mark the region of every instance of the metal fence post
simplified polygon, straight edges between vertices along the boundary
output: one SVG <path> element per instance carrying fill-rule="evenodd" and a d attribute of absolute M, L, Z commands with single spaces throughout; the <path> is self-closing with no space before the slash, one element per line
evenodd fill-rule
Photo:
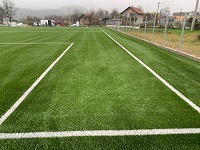
<path fill-rule="evenodd" d="M 147 22 L 147 17 L 146 15 L 145 24 L 144 37 L 145 41 L 146 39 L 146 34 Z"/>
<path fill-rule="evenodd" d="M 121 32 L 125 32 L 124 26 L 125 28 L 125 21 L 127 20 L 123 19 L 124 20 L 123 23 L 122 27 L 123 31 Z"/>
<path fill-rule="evenodd" d="M 165 46 L 166 34 L 168 24 L 169 20 L 167 15 L 166 21 L 164 34 L 163 42 L 163 46 Z"/>
<path fill-rule="evenodd" d="M 126 23 L 126 34 L 128 32 L 127 29 L 128 18 L 127 16 Z"/>
<path fill-rule="evenodd" d="M 140 38 L 139 33 L 140 35 L 140 22 L 139 20 L 138 32 L 138 38 Z"/>
<path fill-rule="evenodd" d="M 135 19 L 136 21 L 135 16 L 134 14 L 134 21 L 133 32 L 133 36 L 134 36 L 135 24 Z"/>
<path fill-rule="evenodd" d="M 152 42 L 154 42 L 154 37 L 155 29 L 156 19 L 156 15 L 155 13 L 154 22 L 153 30 L 152 37 Z"/>
<path fill-rule="evenodd" d="M 118 31 L 120 31 L 119 26 L 120 28 L 120 22 L 118 21 L 117 23 L 118 27 Z"/>
<path fill-rule="evenodd" d="M 131 16 L 129 19 L 129 36 L 130 34 L 131 22 Z"/>
<path fill-rule="evenodd" d="M 182 29 L 181 37 L 180 38 L 179 51 L 181 50 L 183 38 L 185 26 L 186 22 L 187 13 L 186 11 L 183 24 Z"/>

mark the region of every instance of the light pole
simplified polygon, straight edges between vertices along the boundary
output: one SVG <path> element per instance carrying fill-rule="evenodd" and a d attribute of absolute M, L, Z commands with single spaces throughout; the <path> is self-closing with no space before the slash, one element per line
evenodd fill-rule
<path fill-rule="evenodd" d="M 160 2 L 158 2 L 158 7 L 156 15 L 156 27 L 158 23 L 158 14 Z"/>

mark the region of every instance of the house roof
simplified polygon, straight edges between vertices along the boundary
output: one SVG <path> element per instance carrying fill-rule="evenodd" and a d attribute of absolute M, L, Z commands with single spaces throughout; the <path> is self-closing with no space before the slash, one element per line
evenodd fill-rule
<path fill-rule="evenodd" d="M 80 19 L 86 16 L 84 15 L 86 14 L 83 14 L 78 18 Z"/>
<path fill-rule="evenodd" d="M 122 12 L 119 14 L 123 14 L 126 10 L 130 9 L 129 8 L 133 10 L 137 13 L 143 15 L 145 15 L 145 13 L 141 10 L 138 8 L 131 6 L 130 6 L 127 8 Z"/>

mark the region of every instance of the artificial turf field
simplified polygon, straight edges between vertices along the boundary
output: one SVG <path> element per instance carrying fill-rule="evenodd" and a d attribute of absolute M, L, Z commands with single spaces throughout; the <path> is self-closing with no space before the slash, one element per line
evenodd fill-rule
<path fill-rule="evenodd" d="M 91 27 L 47 28 L 7 28 L 1 27 L 0 33 L 0 116 L 4 115 L 13 105 L 52 63 L 69 47 L 71 43 L 74 43 L 65 54 L 45 76 L 23 101 L 0 126 L 0 133 L 24 133 L 47 132 L 78 131 L 110 131 L 164 129 L 186 129 L 191 128 L 196 129 L 200 129 L 200 114 L 172 91 L 137 61 L 127 53 L 98 27 Z M 0 138 L 0 149 L 200 149 L 200 133 L 196 134 L 160 135 L 120 136 L 96 136 L 60 137 L 8 139 L 4 139 Z M 133 38 L 104 27 L 102 29 L 106 32 L 175 88 L 200 108 L 200 63 L 195 61 L 161 49 Z"/>

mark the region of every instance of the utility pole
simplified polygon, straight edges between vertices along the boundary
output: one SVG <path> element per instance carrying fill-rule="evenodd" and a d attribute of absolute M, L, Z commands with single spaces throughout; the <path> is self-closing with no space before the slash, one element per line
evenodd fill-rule
<path fill-rule="evenodd" d="M 156 21 L 156 17 L 157 15 L 155 13 L 154 22 L 153 30 L 152 37 L 152 42 L 154 42 L 154 37 L 155 31 Z"/>
<path fill-rule="evenodd" d="M 182 29 L 182 33 L 180 38 L 179 51 L 181 50 L 183 38 L 184 32 L 186 21 L 187 16 L 187 12 L 185 12 L 185 15 L 183 24 Z"/>
<path fill-rule="evenodd" d="M 194 27 L 197 14 L 198 4 L 199 6 L 199 0 L 197 0 L 195 10 L 193 17 L 193 19 L 191 27 L 191 31 L 193 31 Z"/>
<path fill-rule="evenodd" d="M 182 11 L 182 7 L 181 9 L 179 21 L 180 23 L 181 21 Z"/>
<path fill-rule="evenodd" d="M 158 7 L 156 15 L 156 27 L 158 23 L 158 14 L 160 2 L 158 2 Z"/>
<path fill-rule="evenodd" d="M 71 25 L 71 21 L 70 10 L 72 8 L 69 8 L 69 25 Z"/>
<path fill-rule="evenodd" d="M 169 21 L 169 16 L 167 15 L 165 27 L 164 35 L 163 42 L 163 46 L 165 46 L 166 35 L 168 23 Z"/>

